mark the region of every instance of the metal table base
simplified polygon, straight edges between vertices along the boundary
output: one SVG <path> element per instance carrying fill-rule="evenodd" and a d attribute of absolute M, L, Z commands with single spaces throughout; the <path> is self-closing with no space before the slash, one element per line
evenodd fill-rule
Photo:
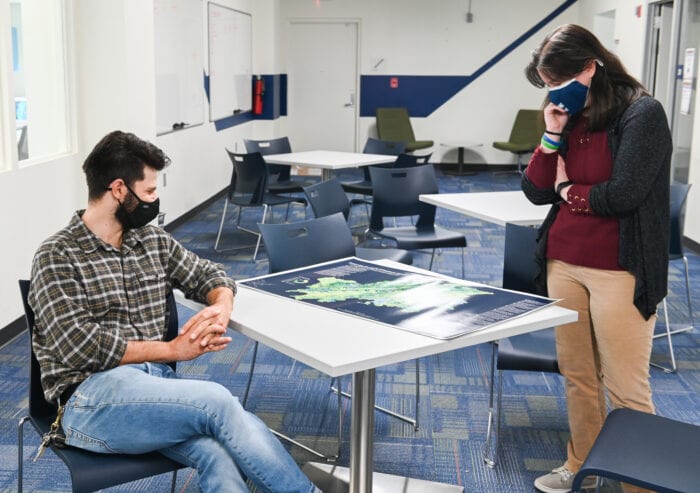
<path fill-rule="evenodd" d="M 373 445 L 375 390 L 375 369 L 353 373 L 352 388 L 351 421 L 351 445 L 350 468 L 318 463 L 307 463 L 302 470 L 325 493 L 372 493 L 373 489 L 378 493 L 463 493 L 463 487 L 380 473 L 373 473 Z"/>

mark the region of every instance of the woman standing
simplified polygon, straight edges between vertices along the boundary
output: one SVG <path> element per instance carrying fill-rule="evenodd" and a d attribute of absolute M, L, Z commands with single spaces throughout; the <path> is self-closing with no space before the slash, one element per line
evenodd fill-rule
<path fill-rule="evenodd" d="M 534 53 L 525 75 L 533 85 L 549 89 L 549 102 L 543 111 L 547 129 L 523 177 L 522 188 L 533 204 L 554 204 L 542 227 L 538 248 L 539 284 L 552 297 L 562 299 L 561 306 L 578 311 L 578 321 L 555 329 L 559 367 L 566 380 L 567 406 L 571 436 L 567 448 L 567 460 L 562 466 L 535 480 L 535 488 L 546 493 L 569 493 L 574 474 L 580 469 L 607 416 L 606 394 L 614 408 L 623 407 L 654 413 L 649 379 L 649 364 L 657 304 L 666 296 L 669 234 L 669 188 L 672 145 L 667 120 L 662 108 L 625 69 L 616 55 L 607 50 L 592 33 L 577 25 L 564 25 L 551 32 Z M 624 491 L 640 491 L 627 485 Z"/>

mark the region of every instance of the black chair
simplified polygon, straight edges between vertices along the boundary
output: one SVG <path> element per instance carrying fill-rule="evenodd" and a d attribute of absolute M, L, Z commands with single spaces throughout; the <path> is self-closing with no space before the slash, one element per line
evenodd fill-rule
<path fill-rule="evenodd" d="M 663 301 L 663 308 L 665 323 L 665 332 L 654 335 L 654 338 L 667 337 L 671 364 L 671 368 L 652 362 L 650 364 L 667 372 L 672 373 L 677 371 L 677 367 L 672 339 L 672 335 L 689 331 L 694 328 L 694 318 L 690 293 L 690 287 L 688 261 L 683 248 L 683 237 L 686 200 L 691 184 L 672 183 L 670 187 L 670 235 L 669 262 L 683 259 L 686 289 L 686 301 L 688 309 L 688 326 L 673 330 L 669 321 L 668 305 L 665 297 Z"/>
<path fill-rule="evenodd" d="M 314 183 L 310 181 L 294 180 L 291 176 L 291 166 L 284 165 L 268 164 L 268 174 L 277 178 L 268 180 L 268 190 L 272 193 L 290 193 L 301 192 L 303 187 Z M 262 140 L 244 139 L 244 143 L 247 153 L 259 152 L 262 156 L 273 154 L 283 154 L 292 152 L 291 146 L 287 136 L 281 138 Z"/>
<path fill-rule="evenodd" d="M 233 165 L 230 185 L 226 198 L 214 247 L 216 252 L 225 251 L 218 249 L 229 203 L 238 206 L 236 228 L 258 237 L 252 259 L 256 259 L 261 240 L 260 232 L 241 227 L 240 223 L 243 207 L 263 207 L 262 224 L 266 219 L 268 208 L 277 205 L 287 205 L 287 215 L 289 209 L 289 205 L 293 203 L 299 203 L 305 206 L 307 201 L 303 198 L 281 196 L 270 193 L 267 189 L 267 181 L 268 177 L 266 164 L 260 153 L 238 154 L 227 151 Z M 246 245 L 227 249 L 232 250 L 251 247 Z"/>
<path fill-rule="evenodd" d="M 303 189 L 316 218 L 324 217 L 341 212 L 347 222 L 350 211 L 350 203 L 338 179 L 334 178 L 305 188 Z M 377 260 L 388 259 L 407 264 L 412 264 L 412 254 L 406 250 L 390 248 L 375 240 L 367 240 L 356 245 L 354 255 L 365 260 Z"/>
<path fill-rule="evenodd" d="M 342 214 L 338 212 L 334 214 L 306 221 L 284 224 L 259 224 L 270 260 L 268 272 L 273 273 L 342 258 L 354 256 L 366 260 L 375 260 L 388 259 L 410 264 L 412 259 L 409 252 L 392 249 L 357 249 L 354 244 L 350 230 Z M 376 409 L 410 423 L 417 430 L 419 425 L 417 412 L 415 419 L 404 416 L 382 407 L 375 405 Z M 418 409 L 419 395 L 419 378 L 420 366 L 416 359 L 416 410 Z M 406 259 L 399 258 L 396 252 L 402 252 L 410 256 Z M 250 384 L 250 377 L 243 401 L 246 402 Z M 351 395 L 340 391 L 339 396 L 351 397 Z M 254 351 L 254 362 L 257 349 L 257 342 Z M 331 387 L 332 391 L 338 393 L 338 389 Z"/>
<path fill-rule="evenodd" d="M 404 152 L 406 146 L 405 142 L 399 142 L 389 141 L 372 138 L 368 138 L 362 152 L 368 154 L 374 154 L 398 156 Z M 362 166 L 363 176 L 363 180 L 351 182 L 342 183 L 343 190 L 348 193 L 352 193 L 362 195 L 371 196 L 373 192 L 371 178 L 369 171 L 371 166 Z M 360 203 L 365 203 L 364 199 L 357 199 L 351 204 Z M 374 165 L 382 167 L 394 167 L 393 163 L 388 165 Z"/>
<path fill-rule="evenodd" d="M 173 471 L 173 477 L 171 491 L 175 491 L 177 470 L 186 467 L 156 452 L 144 454 L 99 454 L 68 446 L 61 448 L 51 445 L 51 450 L 67 465 L 71 477 L 72 491 L 76 493 L 90 492 Z M 40 367 L 30 343 L 29 402 L 29 415 L 20 419 L 18 427 L 18 493 L 22 493 L 23 483 L 23 449 L 24 425 L 28 420 L 40 437 L 48 432 L 56 416 L 57 406 L 45 400 L 40 378 Z M 19 284 L 24 308 L 27 327 L 31 338 L 34 327 L 34 314 L 27 301 L 30 284 L 29 280 L 20 280 Z M 178 317 L 174 297 L 170 293 L 168 300 L 169 316 L 166 341 L 178 335 Z"/>
<path fill-rule="evenodd" d="M 492 345 L 489 409 L 486 438 L 483 453 L 484 462 L 491 468 L 496 466 L 499 447 L 503 377 L 503 370 L 531 371 L 559 373 L 554 333 L 554 329 L 545 329 L 500 340 Z M 505 233 L 504 262 L 502 288 L 529 293 L 535 293 L 534 279 L 537 271 L 535 256 L 538 229 L 507 223 Z M 491 438 L 494 421 L 494 393 L 496 368 L 498 372 L 498 381 L 495 442 L 491 453 Z"/>
<path fill-rule="evenodd" d="M 409 154 L 405 153 L 402 153 L 397 156 L 397 159 L 394 164 L 394 167 L 401 168 L 423 165 L 424 164 L 429 164 L 432 153 L 420 155 Z"/>
<path fill-rule="evenodd" d="M 462 278 L 464 278 L 464 248 L 468 245 L 464 235 L 443 228 L 434 224 L 436 210 L 435 206 L 419 201 L 419 194 L 438 194 L 438 186 L 432 164 L 406 168 L 381 168 L 373 167 L 370 171 L 374 188 L 370 222 L 370 233 L 379 237 L 393 240 L 399 248 L 410 250 L 432 249 L 432 253 L 429 268 L 432 269 L 436 248 L 444 248 L 457 247 L 462 248 Z M 415 225 L 384 228 L 384 217 L 415 216 L 419 216 Z"/>
<path fill-rule="evenodd" d="M 574 478 L 572 491 L 579 491 L 584 480 L 590 476 L 605 477 L 662 493 L 686 493 L 700 491 L 700 426 L 686 423 L 630 409 L 616 409 L 609 414 L 592 448 L 582 466 Z"/>

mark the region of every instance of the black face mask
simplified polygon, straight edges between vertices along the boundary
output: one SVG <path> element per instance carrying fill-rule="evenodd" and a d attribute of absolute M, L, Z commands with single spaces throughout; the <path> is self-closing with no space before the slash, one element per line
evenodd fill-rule
<path fill-rule="evenodd" d="M 127 200 L 121 202 L 115 214 L 116 217 L 120 222 L 125 230 L 127 229 L 140 228 L 155 219 L 159 212 L 159 197 L 151 202 L 147 202 L 140 199 L 125 182 L 125 185 L 131 194 L 137 201 L 137 205 L 131 211 L 126 207 Z"/>

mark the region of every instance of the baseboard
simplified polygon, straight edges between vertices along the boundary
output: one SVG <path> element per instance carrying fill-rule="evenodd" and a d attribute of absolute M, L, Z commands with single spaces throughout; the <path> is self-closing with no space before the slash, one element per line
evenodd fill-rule
<path fill-rule="evenodd" d="M 700 243 L 696 242 L 693 240 L 686 237 L 684 237 L 682 242 L 685 247 L 692 251 L 696 254 L 700 255 Z"/>
<path fill-rule="evenodd" d="M 228 186 L 209 198 L 197 206 L 170 222 L 164 225 L 163 227 L 166 231 L 171 232 L 208 207 L 214 202 L 218 200 L 226 194 L 228 190 Z"/>
<path fill-rule="evenodd" d="M 498 164 L 476 163 L 464 163 L 462 166 L 462 173 L 481 172 L 502 172 L 517 171 L 518 167 L 517 164 Z M 449 173 L 454 173 L 459 171 L 460 164 L 456 163 L 444 163 L 435 163 L 442 171 Z"/>
<path fill-rule="evenodd" d="M 26 330 L 26 324 L 24 316 L 22 316 L 17 319 L 6 326 L 0 329 L 0 348 L 11 341 L 20 334 Z"/>

